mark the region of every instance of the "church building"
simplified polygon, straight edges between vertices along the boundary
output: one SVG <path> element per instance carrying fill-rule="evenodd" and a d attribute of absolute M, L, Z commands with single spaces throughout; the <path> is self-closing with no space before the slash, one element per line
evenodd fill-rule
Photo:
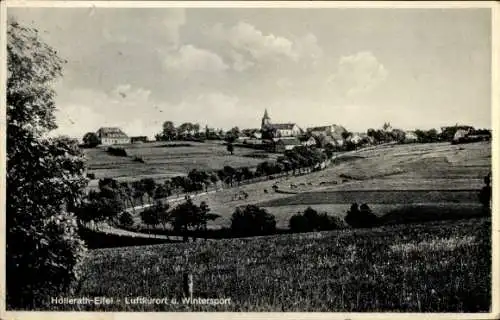
<path fill-rule="evenodd" d="M 302 133 L 302 129 L 295 123 L 276 123 L 278 124 L 271 123 L 271 119 L 268 114 L 267 109 L 266 109 L 263 116 L 261 124 L 261 131 L 263 132 L 268 131 L 272 131 L 272 138 L 289 137 L 297 137 Z"/>

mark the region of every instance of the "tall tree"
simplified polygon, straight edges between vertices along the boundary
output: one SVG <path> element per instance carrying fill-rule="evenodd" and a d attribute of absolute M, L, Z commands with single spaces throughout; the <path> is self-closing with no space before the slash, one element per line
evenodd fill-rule
<path fill-rule="evenodd" d="M 194 204 L 189 197 L 185 202 L 180 204 L 173 209 L 170 214 L 171 223 L 175 231 L 180 233 L 183 237 L 184 241 L 187 242 L 188 238 L 188 232 L 191 228 L 195 228 L 199 226 L 200 222 L 200 208 Z"/>
<path fill-rule="evenodd" d="M 230 152 L 231 155 L 235 154 L 234 153 L 234 145 L 232 143 L 228 143 L 227 146 L 227 151 Z"/>
<path fill-rule="evenodd" d="M 199 223 L 198 228 L 203 230 L 205 238 L 206 241 L 207 237 L 207 225 L 208 221 L 213 221 L 220 217 L 220 215 L 212 213 L 210 213 L 210 209 L 208 205 L 205 201 L 200 202 L 199 211 Z"/>
<path fill-rule="evenodd" d="M 6 254 L 6 288 L 7 308 L 20 309 L 30 309 L 42 307 L 48 302 L 47 297 L 59 295 L 66 290 L 73 281 L 78 279 L 78 266 L 85 253 L 85 245 L 77 235 L 75 212 L 80 204 L 87 182 L 84 176 L 84 158 L 76 142 L 68 138 L 47 138 L 47 132 L 57 128 L 55 121 L 55 92 L 50 85 L 61 76 L 63 62 L 53 49 L 41 41 L 36 30 L 23 27 L 14 20 L 9 19 L 7 30 L 7 153 Z"/>
<path fill-rule="evenodd" d="M 196 135 L 197 134 L 200 132 L 200 125 L 198 123 L 194 123 L 196 124 L 193 124 L 193 129 Z"/>
<path fill-rule="evenodd" d="M 171 121 L 166 121 L 163 123 L 163 127 L 162 134 L 164 140 L 168 140 L 170 141 L 175 139 L 177 134 L 177 132 L 174 123 Z"/>
<path fill-rule="evenodd" d="M 156 182 L 151 178 L 145 178 L 141 180 L 141 183 L 143 187 L 144 192 L 147 194 L 149 201 L 150 205 L 155 194 L 156 184 Z"/>
<path fill-rule="evenodd" d="M 84 135 L 82 140 L 85 146 L 91 148 L 93 148 L 100 144 L 100 141 L 96 133 L 92 132 L 89 132 Z"/>

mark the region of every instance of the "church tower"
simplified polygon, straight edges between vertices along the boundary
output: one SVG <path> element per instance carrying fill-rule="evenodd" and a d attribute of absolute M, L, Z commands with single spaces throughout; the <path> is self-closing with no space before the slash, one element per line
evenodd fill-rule
<path fill-rule="evenodd" d="M 264 115 L 262 119 L 261 125 L 261 129 L 263 129 L 268 126 L 270 125 L 270 118 L 268 114 L 267 109 L 265 109 Z"/>

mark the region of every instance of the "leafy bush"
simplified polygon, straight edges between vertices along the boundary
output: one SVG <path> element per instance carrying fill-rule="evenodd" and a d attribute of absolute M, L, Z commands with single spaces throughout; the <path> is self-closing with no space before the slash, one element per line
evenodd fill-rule
<path fill-rule="evenodd" d="M 488 210 L 489 212 L 491 205 L 492 194 L 491 181 L 491 173 L 488 174 L 488 175 L 484 177 L 484 181 L 485 185 L 480 191 L 478 197 L 479 195 L 479 200 L 487 212 Z"/>
<path fill-rule="evenodd" d="M 330 216 L 326 213 L 319 213 L 315 210 L 310 207 L 308 207 L 303 214 L 297 214 L 291 217 L 289 224 L 290 229 L 294 232 L 301 232 L 322 231 L 339 229 L 344 227 L 343 223 L 340 219 L 336 217 Z"/>
<path fill-rule="evenodd" d="M 366 228 L 376 226 L 378 223 L 378 217 L 374 214 L 373 214 L 371 210 L 367 204 L 362 204 L 358 209 L 358 204 L 353 203 L 345 218 L 346 223 L 355 228 Z"/>
<path fill-rule="evenodd" d="M 276 229 L 276 221 L 274 216 L 266 211 L 266 210 L 254 205 L 248 205 L 243 209 L 239 207 L 234 211 L 231 220 L 231 229 L 233 233 L 239 236 L 248 236 L 269 235 L 275 233 Z"/>
<path fill-rule="evenodd" d="M 133 225 L 134 223 L 134 221 L 131 214 L 129 212 L 125 211 L 120 216 L 119 221 L 122 226 L 129 227 Z"/>
<path fill-rule="evenodd" d="M 294 232 L 306 232 L 310 231 L 308 219 L 303 215 L 299 213 L 297 213 L 290 218 L 289 223 L 289 228 Z"/>
<path fill-rule="evenodd" d="M 101 143 L 96 133 L 92 132 L 89 132 L 85 134 L 82 140 L 83 140 L 85 147 L 90 148 L 94 148 Z"/>
<path fill-rule="evenodd" d="M 140 214 L 141 219 L 144 224 L 151 226 L 155 226 L 159 224 L 160 223 L 159 214 L 155 207 L 151 207 L 142 211 Z"/>

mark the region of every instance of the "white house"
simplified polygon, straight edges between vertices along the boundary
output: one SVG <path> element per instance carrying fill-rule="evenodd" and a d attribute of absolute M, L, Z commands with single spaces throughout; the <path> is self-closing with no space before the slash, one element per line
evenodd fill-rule
<path fill-rule="evenodd" d="M 101 127 L 96 133 L 102 145 L 126 144 L 130 144 L 130 139 L 120 128 L 116 127 Z"/>
<path fill-rule="evenodd" d="M 302 133 L 302 131 L 298 125 L 294 123 L 284 123 L 280 124 L 271 124 L 270 127 L 275 130 L 276 137 L 296 137 Z"/>
<path fill-rule="evenodd" d="M 470 132 L 470 130 L 458 129 L 455 134 L 453 138 L 453 141 L 457 141 L 458 139 L 466 137 Z"/>
<path fill-rule="evenodd" d="M 405 142 L 408 143 L 416 142 L 418 141 L 418 137 L 414 131 L 406 131 L 405 134 Z"/>

